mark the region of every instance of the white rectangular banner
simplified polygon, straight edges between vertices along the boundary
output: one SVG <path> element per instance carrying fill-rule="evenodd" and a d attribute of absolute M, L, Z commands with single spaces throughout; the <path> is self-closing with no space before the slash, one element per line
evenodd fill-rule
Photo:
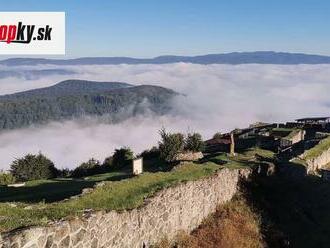
<path fill-rule="evenodd" d="M 65 55 L 65 12 L 0 12 L 0 54 L 7 55 L 11 54 L 16 55 L 61 55 Z"/>

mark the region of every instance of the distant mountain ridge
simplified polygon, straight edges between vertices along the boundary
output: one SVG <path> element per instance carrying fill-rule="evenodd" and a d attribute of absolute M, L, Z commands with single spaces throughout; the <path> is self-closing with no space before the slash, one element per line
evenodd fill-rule
<path fill-rule="evenodd" d="M 49 69 L 25 70 L 21 70 L 17 68 L 13 68 L 12 70 L 0 70 L 0 79 L 14 77 L 21 78 L 27 80 L 35 80 L 41 78 L 45 76 L 60 75 L 64 76 L 73 75 L 77 74 L 78 73 L 72 70 L 62 69 Z"/>
<path fill-rule="evenodd" d="M 36 89 L 9 95 L 0 96 L 0 130 L 11 129 L 26 127 L 33 124 L 45 124 L 51 121 L 56 121 L 69 120 L 86 116 L 100 116 L 107 115 L 107 120 L 114 122 L 118 122 L 139 114 L 150 112 L 160 115 L 167 113 L 171 108 L 171 99 L 177 95 L 173 90 L 161 87 L 149 85 L 145 85 L 135 86 L 130 84 L 117 82 L 101 82 L 78 80 L 67 80 L 50 87 Z"/>
<path fill-rule="evenodd" d="M 62 60 L 60 59 L 25 58 L 13 58 L 0 61 L 0 65 L 14 66 L 27 65 L 41 65 L 45 64 L 56 65 L 105 65 L 128 64 L 160 64 L 184 62 L 184 63 L 205 64 L 250 64 L 254 63 L 259 64 L 281 64 L 285 65 L 296 64 L 330 64 L 330 56 L 316 55 L 297 53 L 291 53 L 267 51 L 259 51 L 255 52 L 238 52 L 219 54 L 212 54 L 196 56 L 175 56 L 171 55 L 167 56 L 161 56 L 153 58 L 141 58 L 119 57 L 88 57 Z"/>
<path fill-rule="evenodd" d="M 52 86 L 41 88 L 34 89 L 7 95 L 0 95 L 0 100 L 28 97 L 43 97 L 41 96 L 49 97 L 53 97 L 69 95 L 80 94 L 84 94 L 88 93 L 88 94 L 106 91 L 122 88 L 132 87 L 133 85 L 125 83 L 117 82 L 100 82 L 96 81 L 76 80 L 66 80 Z"/>

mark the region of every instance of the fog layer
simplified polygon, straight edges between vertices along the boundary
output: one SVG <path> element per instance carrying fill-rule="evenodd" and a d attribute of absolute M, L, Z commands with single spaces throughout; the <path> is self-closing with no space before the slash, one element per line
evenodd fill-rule
<path fill-rule="evenodd" d="M 132 118 L 122 123 L 109 125 L 95 121 L 52 123 L 46 126 L 10 131 L 0 134 L 0 168 L 7 169 L 12 160 L 29 152 L 34 153 L 41 151 L 51 158 L 59 168 L 64 167 L 74 168 L 81 162 L 93 157 L 101 160 L 112 153 L 114 149 L 125 145 L 132 147 L 136 153 L 157 144 L 158 136 L 158 130 L 163 126 L 175 131 L 198 131 L 207 139 L 218 130 L 222 132 L 238 127 L 244 127 L 253 122 L 260 121 L 268 122 L 292 120 L 299 117 L 329 115 L 330 105 L 328 94 L 330 87 L 328 81 L 330 77 L 330 65 L 292 65 L 288 66 L 274 65 L 201 65 L 179 63 L 163 65 L 118 65 L 96 66 L 71 66 L 61 67 L 51 66 L 8 68 L 1 67 L 2 70 L 24 70 L 25 72 L 33 70 L 51 70 L 51 75 L 43 74 L 34 80 L 13 76 L 0 79 L 0 94 L 6 94 L 24 90 L 52 85 L 58 82 L 72 77 L 62 74 L 54 75 L 54 71 L 64 69 L 73 73 L 75 79 L 107 81 L 117 81 L 135 84 L 152 84 L 171 88 L 187 96 L 178 98 L 173 102 L 174 110 L 170 115 L 159 117 L 150 115 L 141 117 Z"/>

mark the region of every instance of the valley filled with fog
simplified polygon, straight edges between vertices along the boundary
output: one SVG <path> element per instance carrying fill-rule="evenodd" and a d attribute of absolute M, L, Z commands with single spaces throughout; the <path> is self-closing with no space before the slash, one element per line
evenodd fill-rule
<path fill-rule="evenodd" d="M 310 116 L 330 116 L 330 101 L 328 95 L 330 91 L 330 65 L 261 65 L 257 64 L 243 65 L 204 65 L 180 63 L 158 65 L 99 65 L 61 66 L 48 65 L 38 66 L 0 66 L 0 95 L 9 94 L 36 88 L 50 86 L 67 79 L 77 79 L 114 82 L 124 82 L 136 85 L 148 84 L 166 87 L 174 90 L 182 95 L 175 98 L 172 103 L 174 109 L 165 116 L 155 116 L 149 113 L 143 116 L 136 116 L 117 124 L 109 124 L 100 121 L 96 118 L 87 118 L 83 121 L 74 121 L 54 122 L 46 125 L 7 131 L 1 131 L 0 136 L 0 169 L 8 169 L 11 161 L 28 153 L 36 153 L 40 151 L 53 160 L 58 168 L 72 168 L 92 157 L 101 160 L 112 154 L 113 150 L 122 146 L 129 146 L 137 153 L 156 145 L 159 138 L 158 130 L 163 127 L 173 131 L 190 132 L 200 132 L 205 139 L 209 138 L 216 132 L 224 132 L 239 127 L 244 127 L 254 122 L 290 121 L 296 118 Z"/>

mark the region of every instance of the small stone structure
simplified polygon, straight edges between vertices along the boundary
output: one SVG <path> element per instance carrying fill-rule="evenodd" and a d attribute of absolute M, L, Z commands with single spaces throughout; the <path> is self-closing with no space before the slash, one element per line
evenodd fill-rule
<path fill-rule="evenodd" d="M 248 177 L 251 173 L 251 169 L 230 170 L 232 169 L 222 169 L 212 176 L 195 181 L 191 181 L 180 184 L 176 186 L 164 189 L 157 193 L 151 198 L 146 200 L 143 206 L 136 209 L 125 211 L 109 211 L 111 212 L 99 211 L 95 212 L 91 211 L 86 212 L 84 217 L 59 222 L 43 227 L 33 227 L 6 233 L 0 233 L 0 247 L 3 248 L 49 248 L 69 247 L 96 248 L 106 247 L 131 248 L 137 248 L 148 247 L 166 237 L 170 239 L 174 237 L 178 231 L 183 230 L 189 232 L 199 226 L 203 219 L 215 211 L 218 205 L 230 200 L 238 190 L 239 181 Z"/>
<path fill-rule="evenodd" d="M 233 130 L 230 134 L 231 143 L 230 144 L 230 154 L 231 156 L 235 156 L 235 141 L 234 132 Z"/>
<path fill-rule="evenodd" d="M 136 158 L 138 159 L 133 159 L 132 163 L 132 167 L 133 175 L 138 175 L 143 173 L 143 158 Z"/>

